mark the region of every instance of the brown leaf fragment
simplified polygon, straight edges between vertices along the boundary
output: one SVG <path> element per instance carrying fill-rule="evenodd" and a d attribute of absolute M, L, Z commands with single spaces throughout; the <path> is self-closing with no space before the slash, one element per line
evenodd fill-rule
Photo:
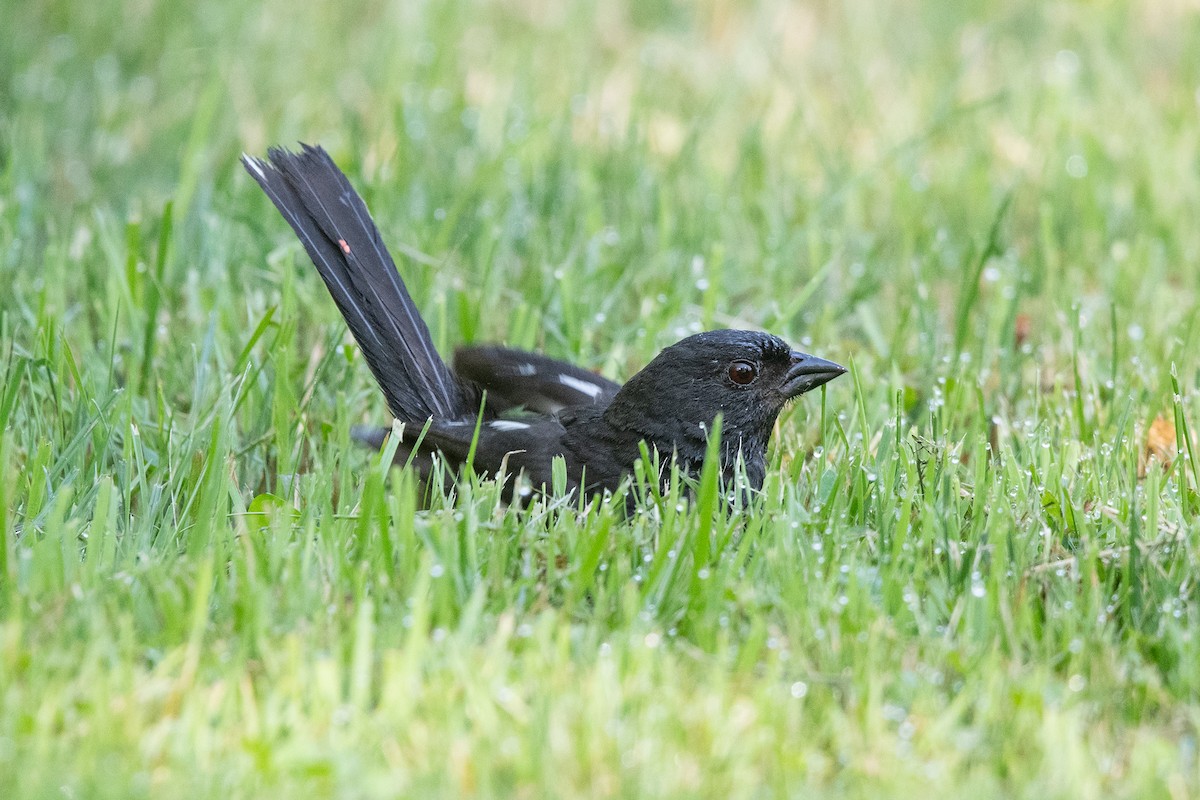
<path fill-rule="evenodd" d="M 1147 431 L 1145 444 L 1139 460 L 1138 478 L 1145 478 L 1151 461 L 1156 461 L 1164 471 L 1169 469 L 1177 453 L 1177 444 L 1176 431 L 1173 421 L 1162 415 L 1158 415 L 1154 420 Z"/>
<path fill-rule="evenodd" d="M 1032 320 L 1029 314 L 1025 313 L 1019 313 L 1016 317 L 1014 327 L 1014 346 L 1019 351 L 1027 342 L 1032 332 Z"/>

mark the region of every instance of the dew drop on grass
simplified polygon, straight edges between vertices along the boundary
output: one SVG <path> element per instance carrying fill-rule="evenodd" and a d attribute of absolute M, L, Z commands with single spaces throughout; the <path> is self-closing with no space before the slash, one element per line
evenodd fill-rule
<path fill-rule="evenodd" d="M 808 688 L 807 684 L 801 681 L 797 681 L 792 684 L 790 688 L 791 697 L 798 699 L 804 698 L 808 692 Z"/>
<path fill-rule="evenodd" d="M 986 586 L 981 582 L 972 582 L 971 591 L 972 595 L 977 598 L 981 598 L 985 596 L 986 592 Z"/>
<path fill-rule="evenodd" d="M 430 570 L 431 577 L 435 579 L 439 578 L 443 576 L 445 572 L 443 565 L 439 564 L 433 564 Z"/>

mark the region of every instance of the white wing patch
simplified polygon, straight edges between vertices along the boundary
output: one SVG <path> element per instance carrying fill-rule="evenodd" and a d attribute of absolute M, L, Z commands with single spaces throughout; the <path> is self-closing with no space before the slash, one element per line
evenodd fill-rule
<path fill-rule="evenodd" d="M 500 431 L 510 431 L 523 430 L 531 427 L 526 423 L 510 420 L 496 420 L 488 423 L 490 428 Z"/>
<path fill-rule="evenodd" d="M 559 374 L 558 379 L 561 384 L 594 398 L 598 397 L 602 393 L 602 388 L 598 385 L 575 377 L 567 374 Z"/>
<path fill-rule="evenodd" d="M 521 363 L 516 365 L 516 373 L 522 376 L 531 376 L 537 373 L 537 369 L 532 363 Z"/>

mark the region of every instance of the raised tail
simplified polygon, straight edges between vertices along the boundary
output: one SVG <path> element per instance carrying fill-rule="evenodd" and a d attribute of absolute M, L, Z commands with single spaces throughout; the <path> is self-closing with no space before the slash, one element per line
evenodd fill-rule
<path fill-rule="evenodd" d="M 241 161 L 298 235 L 338 306 L 384 394 L 392 414 L 404 422 L 422 424 L 427 418 L 456 419 L 475 416 L 479 411 L 479 390 L 457 378 L 437 353 L 427 327 L 400 278 L 363 201 L 323 148 L 304 145 L 298 154 L 279 148 L 269 149 L 267 161 L 244 155 Z"/>

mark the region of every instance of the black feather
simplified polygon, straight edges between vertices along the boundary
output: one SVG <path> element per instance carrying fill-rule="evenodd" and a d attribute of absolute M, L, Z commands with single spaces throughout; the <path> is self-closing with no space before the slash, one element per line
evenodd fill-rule
<path fill-rule="evenodd" d="M 272 147 L 267 161 L 243 155 L 243 164 L 292 227 L 323 278 L 384 393 L 393 415 L 408 423 L 423 423 L 427 418 L 456 419 L 472 417 L 479 411 L 479 393 L 473 386 L 457 379 L 436 351 L 428 329 L 406 289 L 366 207 L 343 174 L 323 149 L 304 145 L 298 154 Z"/>
<path fill-rule="evenodd" d="M 551 415 L 571 407 L 608 404 L 621 388 L 620 384 L 572 364 L 535 353 L 493 345 L 462 346 L 456 350 L 453 365 L 456 374 L 483 387 L 488 393 L 489 403 L 495 403 L 498 409 L 519 408 Z"/>

